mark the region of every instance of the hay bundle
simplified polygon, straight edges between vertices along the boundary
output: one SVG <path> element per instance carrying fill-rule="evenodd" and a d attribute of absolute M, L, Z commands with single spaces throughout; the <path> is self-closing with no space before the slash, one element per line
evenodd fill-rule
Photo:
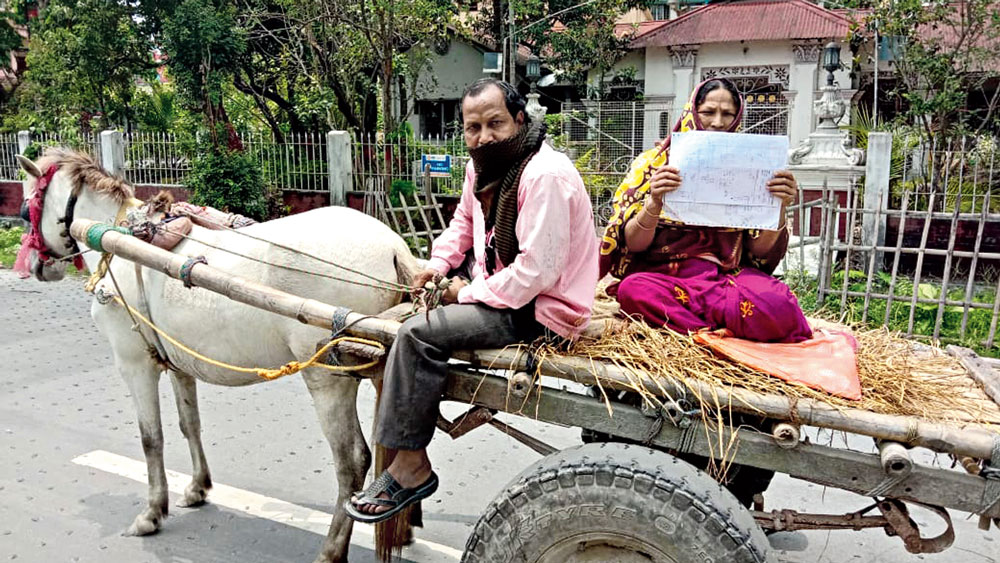
<path fill-rule="evenodd" d="M 858 344 L 857 364 L 864 397 L 859 401 L 850 401 L 794 383 L 789 383 L 752 368 L 714 355 L 710 349 L 697 343 L 692 337 L 664 329 L 654 329 L 640 322 L 612 322 L 601 336 L 583 337 L 565 354 L 613 363 L 629 372 L 646 372 L 657 382 L 674 383 L 693 391 L 690 382 L 697 381 L 715 387 L 741 387 L 757 393 L 818 400 L 835 407 L 860 408 L 882 414 L 914 416 L 933 421 L 954 421 L 992 423 L 1000 423 L 1000 408 L 990 400 L 968 375 L 957 359 L 944 353 L 940 348 L 917 344 L 883 328 L 854 330 Z M 671 386 L 665 384 L 658 389 L 648 389 L 635 377 L 634 390 L 651 403 L 658 403 Z M 697 396 L 703 405 L 711 405 L 720 412 L 726 408 L 711 397 Z"/>

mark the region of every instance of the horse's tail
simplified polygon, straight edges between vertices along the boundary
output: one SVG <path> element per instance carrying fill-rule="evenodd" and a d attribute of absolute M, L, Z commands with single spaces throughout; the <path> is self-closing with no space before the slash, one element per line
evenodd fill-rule
<path fill-rule="evenodd" d="M 410 286 L 417 274 L 421 271 L 421 267 L 402 238 L 399 238 L 395 251 L 394 262 L 397 273 L 399 283 Z"/>

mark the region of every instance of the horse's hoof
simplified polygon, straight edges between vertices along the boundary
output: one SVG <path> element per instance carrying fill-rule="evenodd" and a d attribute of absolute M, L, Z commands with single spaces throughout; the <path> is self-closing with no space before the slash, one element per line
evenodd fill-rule
<path fill-rule="evenodd" d="M 145 512 L 136 517 L 132 524 L 122 535 L 128 537 L 149 535 L 156 532 L 159 528 L 161 518 L 152 516 Z"/>
<path fill-rule="evenodd" d="M 190 483 L 186 488 L 183 497 L 177 501 L 176 506 L 184 508 L 191 508 L 200 506 L 204 504 L 208 493 L 208 489 L 194 483 Z"/>

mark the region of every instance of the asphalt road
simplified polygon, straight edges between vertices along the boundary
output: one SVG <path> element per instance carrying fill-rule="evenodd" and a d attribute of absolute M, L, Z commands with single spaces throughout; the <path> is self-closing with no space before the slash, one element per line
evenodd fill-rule
<path fill-rule="evenodd" d="M 240 389 L 200 385 L 203 436 L 216 487 L 202 509 L 173 508 L 160 533 L 139 539 L 119 535 L 146 503 L 141 447 L 131 401 L 124 384 L 113 371 L 109 349 L 92 324 L 82 277 L 51 284 L 18 280 L 9 270 L 0 273 L 0 561 L 39 562 L 311 562 L 320 544 L 335 492 L 330 452 L 321 434 L 305 387 L 296 376 Z M 538 455 L 488 426 L 455 441 L 440 433 L 431 446 L 431 457 L 444 482 L 436 495 L 425 504 L 425 527 L 416 533 L 422 542 L 404 551 L 404 558 L 415 563 L 456 561 L 479 514 L 515 474 L 538 459 Z M 956 545 L 941 555 L 907 555 L 899 539 L 886 537 L 882 531 L 782 533 L 770 536 L 780 560 L 793 563 L 930 561 L 972 563 L 998 561 L 1000 553 L 995 543 L 1000 533 L 978 531 L 975 519 L 955 513 Z M 864 498 L 778 476 L 767 494 L 768 507 L 833 513 L 854 511 L 867 504 Z M 188 449 L 180 433 L 168 382 L 161 385 L 167 470 L 189 473 Z M 560 448 L 580 443 L 578 430 L 507 418 L 512 424 Z M 358 531 L 352 541 L 352 561 L 373 562 L 371 535 Z M 366 382 L 358 403 L 364 426 L 370 424 L 374 392 Z M 926 533 L 934 535 L 941 529 L 926 513 L 916 513 L 916 521 L 932 523 Z M 461 413 L 462 405 L 446 404 L 443 409 L 448 417 Z M 289 514 L 309 517 L 307 523 L 289 524 Z M 869 441 L 852 439 L 850 443 L 866 449 Z"/>

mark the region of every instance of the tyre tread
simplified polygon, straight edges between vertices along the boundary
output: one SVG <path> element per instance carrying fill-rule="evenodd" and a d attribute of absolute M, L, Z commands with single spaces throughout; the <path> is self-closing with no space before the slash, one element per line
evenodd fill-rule
<path fill-rule="evenodd" d="M 495 563 L 486 559 L 489 539 L 495 537 L 510 541 L 503 529 L 510 529 L 519 509 L 544 494 L 560 489 L 599 487 L 632 490 L 643 496 L 651 496 L 659 501 L 667 501 L 695 525 L 706 528 L 714 538 L 715 546 L 731 556 L 730 561 L 762 563 L 768 561 L 764 537 L 750 516 L 723 487 L 714 480 L 685 463 L 688 468 L 697 472 L 692 479 L 687 476 L 677 476 L 690 470 L 674 471 L 681 462 L 672 456 L 668 463 L 659 463 L 656 471 L 649 471 L 641 457 L 664 454 L 638 446 L 623 444 L 600 444 L 600 446 L 613 446 L 628 454 L 611 456 L 577 455 L 575 451 L 599 445 L 591 444 L 554 454 L 529 468 L 493 500 L 477 523 L 467 542 L 462 563 Z M 754 529 L 760 534 L 755 539 Z"/>

